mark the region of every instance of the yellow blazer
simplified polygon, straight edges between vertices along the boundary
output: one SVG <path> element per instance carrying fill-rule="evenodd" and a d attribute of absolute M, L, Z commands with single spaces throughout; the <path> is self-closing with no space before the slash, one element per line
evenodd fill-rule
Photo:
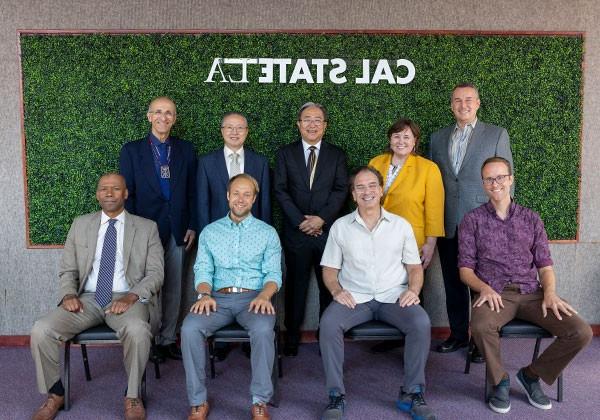
<path fill-rule="evenodd" d="M 413 229 L 419 249 L 425 242 L 425 237 L 444 237 L 444 189 L 440 170 L 435 163 L 425 158 L 411 154 L 406 161 L 384 197 L 383 207 L 388 211 L 404 218 L 410 223 Z M 385 153 L 373 158 L 369 163 L 383 176 L 385 184 L 392 157 L 392 153 Z"/>

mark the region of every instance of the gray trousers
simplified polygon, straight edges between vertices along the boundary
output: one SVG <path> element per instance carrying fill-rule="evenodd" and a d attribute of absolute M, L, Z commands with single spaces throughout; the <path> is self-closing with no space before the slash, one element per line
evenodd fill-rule
<path fill-rule="evenodd" d="M 250 388 L 250 393 L 254 401 L 269 402 L 273 394 L 273 386 L 271 377 L 275 354 L 274 343 L 274 335 L 275 315 L 256 314 L 248 311 L 249 304 L 260 292 L 250 292 L 227 294 L 214 292 L 213 296 L 217 303 L 217 310 L 208 316 L 191 313 L 186 316 L 181 329 L 183 362 L 185 370 L 188 399 L 191 406 L 202 405 L 207 399 L 207 392 L 205 384 L 206 374 L 206 344 L 205 340 L 217 330 L 231 323 L 235 320 L 249 332 L 251 349 L 251 362 L 252 376 Z"/>
<path fill-rule="evenodd" d="M 160 333 L 158 340 L 158 345 L 167 345 L 176 342 L 176 329 L 181 307 L 182 293 L 183 273 L 185 258 L 185 246 L 177 246 L 175 239 L 171 236 L 165 248 L 165 273 L 164 282 L 161 291 L 161 301 L 162 313 Z"/>
<path fill-rule="evenodd" d="M 371 320 L 379 320 L 393 325 L 405 334 L 404 363 L 404 391 L 409 392 L 424 392 L 425 378 L 424 371 L 430 348 L 431 325 L 428 315 L 420 305 L 414 305 L 402 308 L 396 303 L 381 303 L 374 300 L 365 303 L 357 304 L 353 310 L 335 301 L 331 303 L 325 311 L 320 321 L 320 335 L 319 342 L 326 378 L 326 386 L 329 393 L 336 393 L 345 394 L 343 379 L 344 347 L 344 333 L 352 327 Z"/>
<path fill-rule="evenodd" d="M 124 363 L 128 378 L 127 397 L 132 398 L 138 397 L 142 377 L 148 360 L 152 336 L 149 323 L 149 313 L 147 304 L 137 302 L 121 315 L 105 314 L 103 309 L 95 302 L 94 293 L 84 293 L 79 297 L 83 305 L 83 312 L 70 312 L 60 307 L 56 308 L 47 315 L 35 322 L 31 332 L 31 350 L 35 365 L 39 393 L 46 393 L 60 378 L 60 345 L 85 329 L 98 325 L 104 322 L 116 332 L 123 346 Z M 124 294 L 113 294 L 113 300 L 120 298 Z"/>

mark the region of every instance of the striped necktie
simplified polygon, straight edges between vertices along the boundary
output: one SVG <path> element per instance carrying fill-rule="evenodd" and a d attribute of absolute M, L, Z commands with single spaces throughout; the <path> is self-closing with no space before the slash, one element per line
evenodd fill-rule
<path fill-rule="evenodd" d="M 115 265 L 117 245 L 117 234 L 115 226 L 117 219 L 110 219 L 105 235 L 104 240 L 101 257 L 96 289 L 95 295 L 95 299 L 100 307 L 104 307 L 110 303 L 112 299 L 112 295 L 113 281 Z"/>
<path fill-rule="evenodd" d="M 309 149 L 310 152 L 308 157 L 307 164 L 307 169 L 309 177 L 309 185 L 311 189 L 312 187 L 312 182 L 313 180 L 317 157 L 316 154 L 316 146 L 310 146 Z"/>
<path fill-rule="evenodd" d="M 235 152 L 230 155 L 231 157 L 230 174 L 230 178 L 231 178 L 241 173 L 239 158 L 239 153 Z"/>

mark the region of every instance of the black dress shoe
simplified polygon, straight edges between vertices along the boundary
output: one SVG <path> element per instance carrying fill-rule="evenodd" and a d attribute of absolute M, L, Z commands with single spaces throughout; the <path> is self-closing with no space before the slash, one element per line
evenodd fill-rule
<path fill-rule="evenodd" d="M 453 337 L 449 337 L 449 338 L 440 344 L 436 347 L 436 351 L 442 353 L 448 353 L 456 351 L 464 347 L 468 347 L 468 341 L 459 341 Z"/>
<path fill-rule="evenodd" d="M 379 354 L 388 352 L 394 349 L 402 347 L 404 344 L 404 340 L 386 340 L 378 343 L 374 345 L 370 348 L 370 352 L 374 354 Z"/>
<path fill-rule="evenodd" d="M 484 357 L 477 347 L 475 346 L 474 345 L 471 355 L 471 361 L 474 363 L 484 363 L 485 361 Z"/>
<path fill-rule="evenodd" d="M 156 346 L 152 346 L 149 358 L 151 362 L 156 363 L 164 363 L 166 358 L 166 357 L 162 350 L 163 346 L 155 345 Z"/>
<path fill-rule="evenodd" d="M 172 344 L 168 344 L 165 346 L 157 346 L 160 353 L 163 357 L 163 360 L 167 358 L 175 360 L 180 360 L 184 357 L 181 356 L 181 349 L 174 343 L 170 343 Z"/>
<path fill-rule="evenodd" d="M 296 357 L 298 354 L 298 344 L 292 343 L 286 343 L 283 351 L 284 355 L 288 357 Z"/>
<path fill-rule="evenodd" d="M 216 359 L 220 362 L 224 361 L 226 359 L 232 348 L 230 344 L 221 342 L 215 345 L 214 354 Z"/>

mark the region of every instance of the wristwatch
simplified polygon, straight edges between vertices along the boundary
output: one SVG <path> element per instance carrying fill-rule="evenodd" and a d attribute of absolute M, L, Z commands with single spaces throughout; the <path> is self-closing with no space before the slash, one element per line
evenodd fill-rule
<path fill-rule="evenodd" d="M 211 294 L 209 293 L 199 293 L 197 297 L 197 300 L 200 300 L 202 297 L 207 296 L 211 297 Z"/>

